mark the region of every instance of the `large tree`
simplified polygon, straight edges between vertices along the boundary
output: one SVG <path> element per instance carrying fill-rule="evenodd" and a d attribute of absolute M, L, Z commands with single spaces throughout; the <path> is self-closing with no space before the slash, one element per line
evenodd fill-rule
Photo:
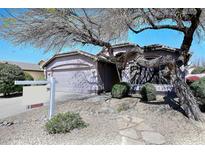
<path fill-rule="evenodd" d="M 204 27 L 205 21 L 204 10 L 199 8 L 195 9 L 181 9 L 183 8 L 175 9 L 159 9 L 153 8 L 155 9 L 110 9 L 106 10 L 107 13 L 116 16 L 120 17 L 121 21 L 116 21 L 119 23 L 117 27 L 126 25 L 133 33 L 138 34 L 146 30 L 151 29 L 156 30 L 165 29 L 169 29 L 181 32 L 185 35 L 181 44 L 179 57 L 176 59 L 172 59 L 167 56 L 158 58 L 151 61 L 146 60 L 143 55 L 137 54 L 138 55 L 135 62 L 137 66 L 138 65 L 145 67 L 155 67 L 157 68 L 164 65 L 168 68 L 168 72 L 166 72 L 166 76 L 168 74 L 169 78 L 174 86 L 176 93 L 179 98 L 180 105 L 183 109 L 188 117 L 197 120 L 204 120 L 204 118 L 198 107 L 197 102 L 191 91 L 180 75 L 181 70 L 179 69 L 183 65 L 187 65 L 190 57 L 190 48 L 195 34 L 200 38 L 203 37 L 205 28 Z"/>
<path fill-rule="evenodd" d="M 127 61 L 128 57 L 130 57 L 135 60 L 136 65 L 153 68 L 162 66 L 166 67 L 168 71 L 164 75 L 169 78 L 174 86 L 181 105 L 188 117 L 197 120 L 204 120 L 203 116 L 198 107 L 197 101 L 184 81 L 179 74 L 181 65 L 186 65 L 190 57 L 189 50 L 193 40 L 194 35 L 196 34 L 201 37 L 205 29 L 204 26 L 204 10 L 199 8 L 195 9 L 155 9 L 150 9 L 28 9 L 14 14 L 7 10 L 6 11 L 11 17 L 3 18 L 3 22 L 8 24 L 1 24 L 1 36 L 8 39 L 17 44 L 25 43 L 29 43 L 36 47 L 44 48 L 49 51 L 50 50 L 60 51 L 65 46 L 80 44 L 90 44 L 100 46 L 106 48 L 109 53 L 109 57 L 100 54 L 105 57 L 116 63 L 118 69 L 123 69 Z M 130 31 L 136 34 L 138 34 L 149 29 L 157 30 L 164 29 L 169 29 L 181 32 L 185 35 L 180 48 L 180 52 L 178 59 L 173 59 L 168 56 L 160 57 L 149 61 L 144 58 L 143 51 L 137 46 L 127 53 L 117 58 L 113 56 L 112 49 L 112 42 L 116 40 L 125 40 L 129 30 Z"/>

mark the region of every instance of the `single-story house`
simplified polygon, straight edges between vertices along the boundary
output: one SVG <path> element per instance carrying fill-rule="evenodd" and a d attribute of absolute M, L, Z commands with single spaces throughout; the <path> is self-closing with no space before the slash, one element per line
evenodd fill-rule
<path fill-rule="evenodd" d="M 144 68 L 140 66 L 133 65 L 134 61 L 135 60 L 129 59 L 127 61 L 126 68 L 121 72 L 121 76 L 123 81 L 131 83 L 133 85 L 143 84 L 147 82 L 150 82 L 154 84 L 169 84 L 169 81 L 164 78 L 163 77 L 161 74 L 163 69 L 161 68 L 155 69 L 157 68 Z M 166 56 L 168 55 L 174 57 L 172 58 L 176 58 L 180 55 L 179 54 L 180 49 L 176 48 L 172 48 L 170 47 L 157 44 L 152 44 L 154 45 L 150 45 L 142 47 L 138 46 L 139 47 L 144 51 L 144 57 L 148 60 L 149 60 L 162 56 Z M 127 43 L 121 43 L 123 44 L 119 44 L 113 45 L 113 55 L 115 56 L 119 56 L 123 53 L 131 51 L 132 48 L 136 46 L 135 44 Z M 100 53 L 107 55 L 109 54 L 107 50 L 108 49 L 103 49 Z M 133 79 L 131 79 L 131 75 L 134 71 L 135 73 L 135 78 Z"/>
<path fill-rule="evenodd" d="M 58 91 L 62 91 L 70 93 L 97 93 L 103 91 L 110 91 L 112 87 L 115 83 L 119 82 L 118 74 L 116 70 L 116 65 L 112 63 L 105 58 L 101 57 L 101 55 L 99 59 L 99 54 L 95 55 L 82 51 L 72 51 L 74 52 L 63 53 L 55 55 L 43 65 L 44 71 L 45 69 L 46 78 L 53 76 L 57 82 L 56 87 Z M 171 48 L 159 45 L 152 45 L 150 46 L 146 46 L 141 48 L 144 50 L 145 58 L 152 59 L 162 55 L 166 55 L 177 56 L 179 50 L 175 48 Z M 135 79 L 143 78 L 146 73 L 141 71 L 144 70 L 140 68 L 136 68 L 132 66 L 132 61 L 128 61 L 127 65 L 126 70 L 120 72 L 122 77 L 123 81 L 129 82 L 132 84 L 137 84 L 142 81 L 135 80 L 133 81 L 130 80 L 130 73 L 135 69 L 139 69 L 139 78 L 137 75 Z M 119 44 L 113 45 L 113 52 L 114 56 L 117 56 L 124 52 L 128 52 L 131 49 L 137 45 L 128 43 Z M 144 78 L 158 84 L 163 81 L 158 79 L 160 79 L 160 70 L 155 70 L 155 74 L 150 76 L 154 79 Z M 98 53 L 103 53 L 104 55 L 108 55 L 107 49 L 103 49 Z M 147 81 L 143 79 L 143 82 L 147 82 Z"/>
<path fill-rule="evenodd" d="M 56 85 L 56 90 L 59 91 L 71 93 L 98 93 L 102 91 L 110 91 L 112 87 L 112 85 L 120 81 L 119 80 L 116 70 L 116 66 L 112 63 L 103 58 L 101 59 L 97 58 L 97 56 L 83 51 L 72 51 L 74 52 L 63 53 L 54 55 L 54 56 L 43 65 L 45 71 L 46 77 L 47 78 L 51 77 L 50 76 L 54 77 L 57 82 Z"/>
<path fill-rule="evenodd" d="M 31 75 L 34 79 L 34 80 L 38 80 L 44 78 L 44 70 L 40 68 L 40 66 L 38 64 L 28 63 L 13 61 L 0 61 L 2 63 L 6 63 L 16 65 L 20 67 L 23 71 Z"/>

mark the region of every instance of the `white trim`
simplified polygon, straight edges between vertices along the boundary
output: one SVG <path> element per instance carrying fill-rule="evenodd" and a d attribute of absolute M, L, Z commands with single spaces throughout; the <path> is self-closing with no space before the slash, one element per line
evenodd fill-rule
<path fill-rule="evenodd" d="M 155 87 L 157 92 L 167 92 L 172 90 L 173 86 L 169 84 L 153 84 Z M 135 84 L 137 85 L 132 85 L 134 91 L 139 91 L 140 89 L 144 84 Z"/>

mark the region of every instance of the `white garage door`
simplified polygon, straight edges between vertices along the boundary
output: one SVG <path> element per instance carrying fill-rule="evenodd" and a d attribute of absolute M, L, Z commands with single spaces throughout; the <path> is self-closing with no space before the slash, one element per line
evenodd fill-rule
<path fill-rule="evenodd" d="M 96 87 L 96 83 L 95 81 L 96 79 L 91 70 L 79 69 L 77 70 L 60 70 L 53 72 L 53 76 L 57 82 L 56 85 L 56 91 L 62 92 L 75 93 L 92 93 L 92 92 Z"/>

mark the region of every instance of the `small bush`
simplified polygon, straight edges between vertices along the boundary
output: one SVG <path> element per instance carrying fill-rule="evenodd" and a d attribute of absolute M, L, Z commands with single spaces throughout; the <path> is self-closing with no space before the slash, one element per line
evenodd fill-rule
<path fill-rule="evenodd" d="M 48 133 L 52 134 L 61 133 L 65 133 L 69 132 L 74 129 L 78 128 L 78 129 L 82 128 L 87 127 L 87 125 L 82 119 L 78 113 L 75 113 L 68 112 L 64 113 L 60 113 L 51 118 L 52 119 L 48 121 L 45 126 Z"/>
<path fill-rule="evenodd" d="M 205 104 L 205 77 L 201 78 L 200 80 L 193 82 L 190 86 L 191 89 L 195 97 L 197 97 L 199 101 L 203 104 Z"/>
<path fill-rule="evenodd" d="M 122 82 L 121 83 L 115 84 L 112 88 L 111 94 L 113 98 L 122 98 L 128 96 L 129 92 L 131 88 L 129 84 L 130 83 Z"/>
<path fill-rule="evenodd" d="M 34 80 L 34 79 L 29 73 L 25 72 L 24 71 L 25 80 Z"/>
<path fill-rule="evenodd" d="M 117 112 L 120 112 L 125 111 L 129 109 L 130 109 L 129 105 L 125 103 L 123 103 L 119 105 L 117 109 Z"/>
<path fill-rule="evenodd" d="M 156 100 L 156 89 L 153 84 L 149 83 L 147 83 L 140 89 L 140 93 L 142 97 L 142 100 L 147 101 L 151 101 Z"/>
<path fill-rule="evenodd" d="M 193 74 L 200 74 L 205 72 L 205 67 L 197 67 L 190 73 Z"/>
<path fill-rule="evenodd" d="M 22 86 L 16 85 L 14 84 L 15 80 L 23 80 L 25 79 L 23 71 L 21 68 L 15 65 L 3 63 L 0 63 L 0 93 L 3 93 L 4 95 L 4 96 L 12 94 L 10 93 L 22 92 Z"/>

